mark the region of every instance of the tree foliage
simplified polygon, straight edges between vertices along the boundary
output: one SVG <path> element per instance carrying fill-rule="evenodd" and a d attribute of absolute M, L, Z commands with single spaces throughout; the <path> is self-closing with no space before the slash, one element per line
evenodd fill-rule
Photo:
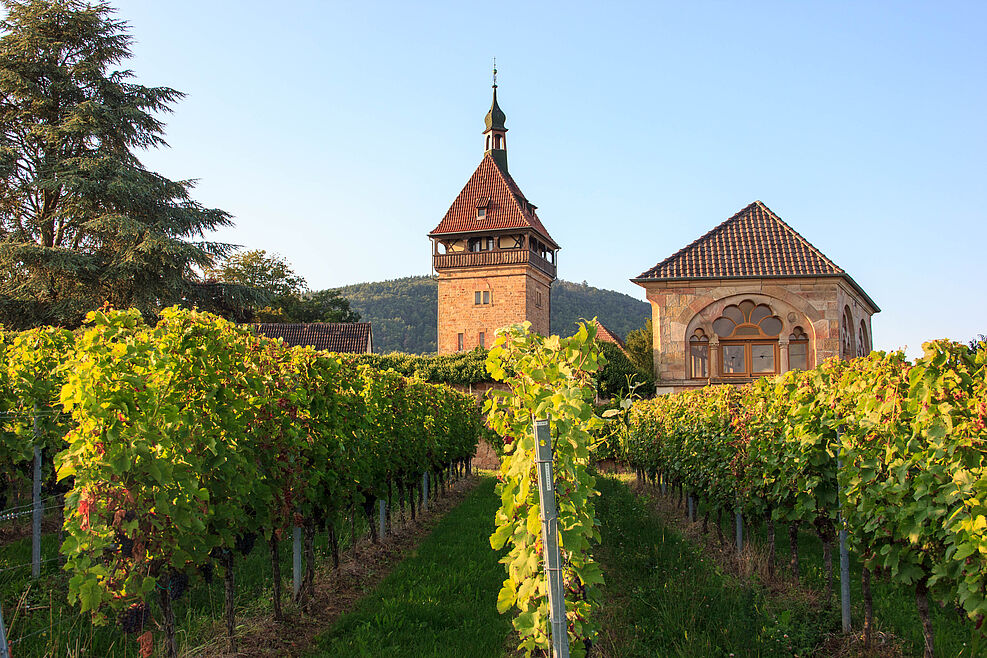
<path fill-rule="evenodd" d="M 296 273 L 284 258 L 276 254 L 269 254 L 264 250 L 250 250 L 235 253 L 215 267 L 208 269 L 205 273 L 205 278 L 252 291 L 256 297 L 254 303 L 245 305 L 242 311 L 243 321 L 300 323 L 323 322 L 356 322 L 360 320 L 360 314 L 353 311 L 348 301 L 335 290 L 325 290 L 314 293 L 308 291 L 305 279 Z"/>
<path fill-rule="evenodd" d="M 635 329 L 626 334 L 625 345 L 628 357 L 639 370 L 650 372 L 654 372 L 653 339 L 653 327 L 652 320 L 649 316 L 643 328 Z"/>
<path fill-rule="evenodd" d="M 232 223 L 228 213 L 203 207 L 190 197 L 191 181 L 173 181 L 144 168 L 134 151 L 165 145 L 160 114 L 168 112 L 183 93 L 167 87 L 147 87 L 133 82 L 133 72 L 117 67 L 131 56 L 127 23 L 113 17 L 113 10 L 105 3 L 92 4 L 78 0 L 3 0 L 6 17 L 0 24 L 0 220 L 0 320 L 13 328 L 50 324 L 77 326 L 86 312 L 106 302 L 137 308 L 148 318 L 169 304 L 182 303 L 213 307 L 226 296 L 224 290 L 200 286 L 195 273 L 229 251 L 229 245 L 204 240 L 207 232 Z"/>
<path fill-rule="evenodd" d="M 561 280 L 553 283 L 551 294 L 551 331 L 562 336 L 569 336 L 575 331 L 579 321 L 583 319 L 597 317 L 614 333 L 621 336 L 634 329 L 642 326 L 651 315 L 651 309 L 648 303 L 619 292 L 589 286 L 586 282 L 579 284 Z"/>

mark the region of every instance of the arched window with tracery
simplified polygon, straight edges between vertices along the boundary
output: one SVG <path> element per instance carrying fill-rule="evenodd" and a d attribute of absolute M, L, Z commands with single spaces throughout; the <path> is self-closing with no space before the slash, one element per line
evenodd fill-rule
<path fill-rule="evenodd" d="M 789 365 L 791 369 L 808 370 L 808 337 L 804 330 L 801 326 L 795 326 L 789 336 Z"/>
<path fill-rule="evenodd" d="M 859 326 L 857 340 L 857 356 L 867 356 L 870 352 L 870 344 L 868 339 L 867 330 L 864 320 L 861 320 Z"/>
<path fill-rule="evenodd" d="M 709 339 L 702 328 L 697 328 L 689 340 L 691 372 L 693 378 L 709 378 Z"/>
<path fill-rule="evenodd" d="M 713 324 L 714 333 L 720 338 L 721 372 L 724 377 L 752 377 L 773 374 L 779 372 L 778 338 L 783 326 L 781 319 L 775 315 L 772 309 L 766 304 L 758 304 L 750 300 L 745 300 L 736 305 L 730 305 L 725 308 L 721 317 L 717 318 Z"/>
<path fill-rule="evenodd" d="M 841 334 L 841 358 L 848 359 L 852 358 L 857 355 L 854 343 L 854 325 L 849 306 L 845 306 L 842 318 L 840 336 Z"/>

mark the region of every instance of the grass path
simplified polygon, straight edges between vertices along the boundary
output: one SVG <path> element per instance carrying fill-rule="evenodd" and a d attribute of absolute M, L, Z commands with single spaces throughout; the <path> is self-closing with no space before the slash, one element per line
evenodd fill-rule
<path fill-rule="evenodd" d="M 495 479 L 487 477 L 473 490 L 458 507 L 447 513 L 416 551 L 407 556 L 376 589 L 359 602 L 354 610 L 344 615 L 326 632 L 317 638 L 312 656 L 423 657 L 439 656 L 488 658 L 502 655 L 506 638 L 512 629 L 510 615 L 498 615 L 494 604 L 504 576 L 503 568 L 487 540 L 493 529 L 493 517 L 499 502 L 493 491 Z"/>
<path fill-rule="evenodd" d="M 808 606 L 790 602 L 779 608 L 757 588 L 741 584 L 722 571 L 713 561 L 704 558 L 696 546 L 662 524 L 651 510 L 624 483 L 612 478 L 600 478 L 597 482 L 602 494 L 596 505 L 602 528 L 602 543 L 595 553 L 607 578 L 600 621 L 603 627 L 598 645 L 601 655 L 614 657 L 655 656 L 781 656 L 806 655 L 828 629 L 827 625 Z"/>
<path fill-rule="evenodd" d="M 761 590 L 734 581 L 714 563 L 701 557 L 698 547 L 668 529 L 627 485 L 613 478 L 598 479 L 602 495 L 596 504 L 604 542 L 595 551 L 607 577 L 599 619 L 603 629 L 594 655 L 606 658 L 641 656 L 805 656 L 829 629 L 808 606 L 785 601 L 783 608 L 772 603 Z M 458 507 L 447 514 L 414 554 L 409 556 L 375 589 L 317 639 L 312 656 L 472 656 L 482 658 L 513 655 L 512 615 L 497 615 L 494 604 L 505 572 L 488 542 L 498 501 L 493 492 L 493 478 L 483 481 Z"/>

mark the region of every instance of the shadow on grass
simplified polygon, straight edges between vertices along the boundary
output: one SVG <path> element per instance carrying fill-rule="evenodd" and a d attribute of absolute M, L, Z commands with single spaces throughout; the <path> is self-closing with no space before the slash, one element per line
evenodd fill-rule
<path fill-rule="evenodd" d="M 493 530 L 493 519 L 500 500 L 493 493 L 494 479 L 487 477 L 454 509 L 443 518 L 416 550 L 410 554 L 350 612 L 344 615 L 326 632 L 317 638 L 312 656 L 467 657 L 485 658 L 502 655 L 505 639 L 512 631 L 510 614 L 499 615 L 494 605 L 505 574 L 497 553 L 491 550 L 488 539 Z"/>

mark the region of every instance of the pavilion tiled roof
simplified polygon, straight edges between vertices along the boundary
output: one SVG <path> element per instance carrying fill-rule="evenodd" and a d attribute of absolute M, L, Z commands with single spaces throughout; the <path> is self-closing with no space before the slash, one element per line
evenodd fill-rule
<path fill-rule="evenodd" d="M 372 331 L 370 322 L 357 322 L 355 323 L 261 323 L 253 325 L 260 334 L 272 339 L 282 339 L 288 346 L 311 346 L 316 349 L 339 353 L 372 353 Z"/>
<path fill-rule="evenodd" d="M 534 206 L 528 201 L 506 169 L 501 168 L 488 151 L 438 226 L 428 235 L 433 236 L 450 234 L 521 228 L 531 228 L 553 248 L 559 248 L 537 216 Z M 478 218 L 479 207 L 486 207 L 485 218 Z"/>
<path fill-rule="evenodd" d="M 841 275 L 846 273 L 759 201 L 755 201 L 701 237 L 640 275 L 637 279 L 692 278 L 725 278 L 740 277 Z"/>
<path fill-rule="evenodd" d="M 880 310 L 851 277 L 760 201 L 755 201 L 693 242 L 638 276 L 632 281 L 746 278 L 773 277 L 803 277 L 836 276 L 846 279 L 876 309 Z"/>
<path fill-rule="evenodd" d="M 626 348 L 623 342 L 618 335 L 614 333 L 604 325 L 597 318 L 596 323 L 597 333 L 596 338 L 599 340 L 616 344 L 621 350 L 626 351 Z"/>

